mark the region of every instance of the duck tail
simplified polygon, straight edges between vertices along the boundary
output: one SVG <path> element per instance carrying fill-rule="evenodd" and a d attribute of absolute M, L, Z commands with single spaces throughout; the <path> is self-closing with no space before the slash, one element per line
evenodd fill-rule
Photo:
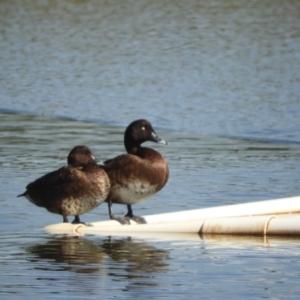
<path fill-rule="evenodd" d="M 25 191 L 25 192 L 17 196 L 17 197 L 21 197 L 24 196 L 25 198 L 27 191 Z"/>

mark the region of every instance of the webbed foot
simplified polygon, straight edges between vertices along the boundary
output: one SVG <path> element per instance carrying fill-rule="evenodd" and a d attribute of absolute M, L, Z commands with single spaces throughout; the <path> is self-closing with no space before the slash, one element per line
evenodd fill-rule
<path fill-rule="evenodd" d="M 117 217 L 113 215 L 109 217 L 111 218 L 110 219 L 118 221 L 120 224 L 124 225 L 128 225 L 132 224 L 130 222 L 130 218 L 126 217 L 127 216 L 123 217 Z"/>
<path fill-rule="evenodd" d="M 126 212 L 128 213 L 124 216 L 131 219 L 137 223 L 140 224 L 147 224 L 146 220 L 145 219 L 145 218 L 138 216 L 134 216 L 133 213 L 131 206 L 132 205 L 127 205 L 128 212 Z"/>
<path fill-rule="evenodd" d="M 146 220 L 144 220 L 146 219 L 140 216 L 136 216 L 132 215 L 133 216 L 128 216 L 128 213 L 125 217 L 129 218 L 139 224 L 147 224 Z"/>

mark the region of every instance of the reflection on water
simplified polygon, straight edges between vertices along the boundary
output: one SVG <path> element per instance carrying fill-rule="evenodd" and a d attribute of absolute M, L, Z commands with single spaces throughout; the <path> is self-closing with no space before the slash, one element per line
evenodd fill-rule
<path fill-rule="evenodd" d="M 115 240 L 110 238 L 104 242 L 102 246 L 109 257 L 115 261 L 119 263 L 125 263 L 129 265 L 125 268 L 128 273 L 128 277 L 135 276 L 136 272 L 143 272 L 147 273 L 156 272 L 166 272 L 167 262 L 169 259 L 169 251 L 164 250 L 160 250 L 154 247 L 149 245 L 145 242 L 135 241 L 130 238 Z"/>
<path fill-rule="evenodd" d="M 147 242 L 134 240 L 130 238 L 122 238 L 118 239 L 108 238 L 102 241 L 93 241 L 83 238 L 68 236 L 64 236 L 52 239 L 45 243 L 27 247 L 26 250 L 30 255 L 30 260 L 31 268 L 41 271 L 56 272 L 74 272 L 78 274 L 87 274 L 96 273 L 100 281 L 105 281 L 107 277 L 111 277 L 113 281 L 125 282 L 126 290 L 143 290 L 145 287 L 158 286 L 161 284 L 153 276 L 162 273 L 166 273 L 168 269 L 169 251 L 157 248 L 148 244 Z M 44 273 L 43 280 L 51 280 L 49 276 Z M 62 276 L 57 273 L 57 281 Z"/>
<path fill-rule="evenodd" d="M 26 248 L 27 251 L 40 259 L 31 259 L 30 261 L 39 267 L 40 260 L 54 261 L 60 264 L 66 264 L 65 270 L 69 271 L 73 271 L 81 273 L 89 273 L 97 271 L 101 265 L 107 263 L 102 261 L 104 257 L 108 257 L 121 265 L 117 268 L 120 268 L 128 273 L 128 277 L 135 277 L 136 272 L 143 272 L 147 273 L 156 272 L 166 272 L 167 262 L 169 258 L 169 252 L 165 250 L 161 250 L 147 244 L 147 242 L 133 240 L 129 237 L 120 239 L 109 238 L 98 243 L 81 237 L 73 236 L 65 236 L 52 239 L 44 244 L 39 244 Z M 49 270 L 53 271 L 52 265 L 48 264 Z M 117 276 L 109 271 L 108 275 Z M 97 264 L 98 268 L 94 268 Z"/>
<path fill-rule="evenodd" d="M 49 241 L 44 244 L 40 244 L 29 247 L 26 250 L 38 258 L 30 259 L 30 261 L 36 265 L 36 268 L 40 268 L 46 271 L 48 270 L 52 271 L 56 269 L 58 270 L 73 271 L 80 273 L 91 273 L 99 270 L 99 266 L 95 267 L 100 263 L 104 255 L 103 249 L 91 241 L 81 238 L 69 236 L 64 236 Z M 47 264 L 40 264 L 41 260 L 53 261 L 60 264 L 59 265 Z M 61 264 L 62 262 L 65 266 L 62 268 Z"/>
<path fill-rule="evenodd" d="M 248 247 L 274 247 L 283 246 L 287 247 L 296 246 L 300 245 L 300 237 L 270 236 L 236 235 L 212 234 L 201 234 L 201 238 L 207 246 L 210 245 L 219 246 L 223 248 L 229 247 L 233 248 L 236 247 L 242 249 L 242 248 L 246 249 Z"/>

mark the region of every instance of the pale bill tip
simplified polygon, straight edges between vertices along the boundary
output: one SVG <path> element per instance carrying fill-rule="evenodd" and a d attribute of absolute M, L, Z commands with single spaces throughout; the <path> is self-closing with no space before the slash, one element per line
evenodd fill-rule
<path fill-rule="evenodd" d="M 167 145 L 168 143 L 164 140 L 161 139 L 157 142 L 160 144 L 162 144 Z"/>

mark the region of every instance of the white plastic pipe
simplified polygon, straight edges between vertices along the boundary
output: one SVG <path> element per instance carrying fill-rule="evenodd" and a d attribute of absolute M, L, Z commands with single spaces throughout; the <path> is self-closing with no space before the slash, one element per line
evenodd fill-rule
<path fill-rule="evenodd" d="M 270 215 L 287 214 L 296 213 L 300 213 L 300 196 L 295 197 L 285 198 L 274 200 L 260 201 L 241 204 L 230 205 L 199 209 L 183 211 L 171 213 L 160 214 L 154 215 L 150 215 L 145 217 L 147 223 L 173 222 L 177 222 L 181 221 L 214 218 L 228 217 L 247 216 Z"/>
<path fill-rule="evenodd" d="M 149 224 L 137 224 L 118 226 L 86 226 L 82 224 L 73 225 L 71 224 L 60 224 L 48 226 L 46 230 L 51 233 L 66 233 L 80 235 L 88 234 L 111 235 L 128 235 L 136 233 L 156 233 L 185 234 L 189 233 L 206 234 L 256 235 L 269 235 L 300 236 L 300 215 L 293 216 L 280 216 L 282 217 L 270 216 L 240 217 L 218 218 L 202 220 L 187 221 L 179 223 Z"/>
<path fill-rule="evenodd" d="M 140 224 L 122 225 L 115 221 L 94 222 L 92 226 L 65 224 L 48 225 L 45 229 L 52 233 L 64 233 L 77 234 L 81 235 L 86 233 L 95 234 L 114 234 L 147 233 L 190 233 L 211 234 L 278 235 L 300 235 L 300 215 L 294 215 L 300 212 L 300 197 L 292 197 L 283 199 L 255 202 L 243 204 L 232 205 L 209 208 L 146 216 L 147 224 Z M 289 214 L 288 218 L 282 216 Z"/>
<path fill-rule="evenodd" d="M 201 234 L 223 234 L 246 235 L 256 235 L 279 236 L 300 236 L 300 215 L 295 215 L 293 216 L 267 216 L 245 217 L 222 218 L 216 219 L 210 219 L 205 221 L 200 231 Z"/>
<path fill-rule="evenodd" d="M 144 216 L 144 217 L 148 224 L 157 223 L 163 223 L 178 222 L 203 219 L 212 218 L 246 216 L 268 215 L 289 214 L 300 213 L 300 196 L 295 197 L 284 198 L 273 200 L 260 201 L 241 204 L 230 205 L 190 210 L 168 213 Z M 107 221 L 95 222 L 91 223 L 95 226 L 101 225 L 102 226 L 122 226 L 119 222 L 109 220 Z"/>

